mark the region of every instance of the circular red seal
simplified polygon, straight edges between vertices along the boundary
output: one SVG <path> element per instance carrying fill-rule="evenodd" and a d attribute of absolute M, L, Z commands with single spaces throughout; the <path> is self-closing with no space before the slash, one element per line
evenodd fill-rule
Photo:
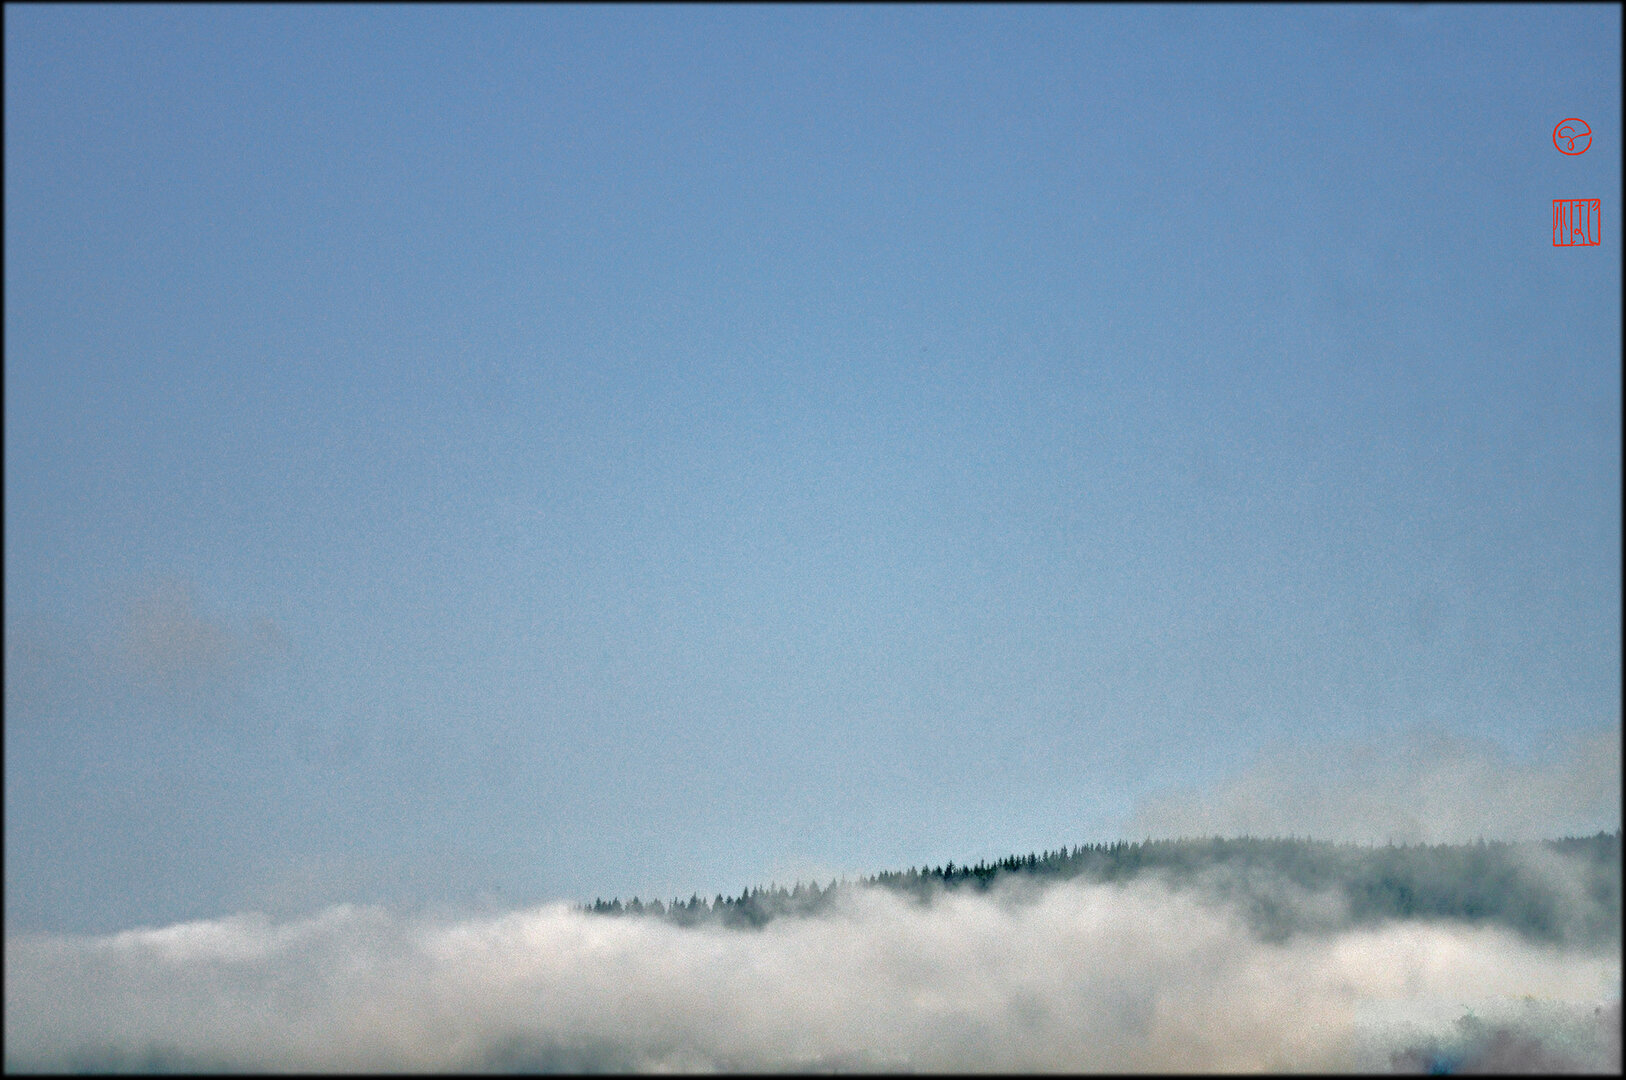
<path fill-rule="evenodd" d="M 1591 136 L 1590 128 L 1585 122 L 1575 118 L 1569 118 L 1560 122 L 1554 129 L 1553 141 L 1556 149 L 1567 155 L 1576 155 L 1585 153 L 1590 146 Z"/>

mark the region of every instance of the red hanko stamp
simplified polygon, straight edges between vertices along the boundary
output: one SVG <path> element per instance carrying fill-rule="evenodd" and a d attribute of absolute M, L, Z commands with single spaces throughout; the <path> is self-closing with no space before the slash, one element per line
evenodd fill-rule
<path fill-rule="evenodd" d="M 1563 199 L 1553 201 L 1553 241 L 1555 246 L 1599 246 L 1601 242 L 1601 199 Z"/>
<path fill-rule="evenodd" d="M 1553 141 L 1556 149 L 1567 155 L 1575 155 L 1584 154 L 1590 146 L 1591 134 L 1589 126 L 1583 121 L 1577 118 L 1569 118 L 1560 122 L 1554 129 Z"/>

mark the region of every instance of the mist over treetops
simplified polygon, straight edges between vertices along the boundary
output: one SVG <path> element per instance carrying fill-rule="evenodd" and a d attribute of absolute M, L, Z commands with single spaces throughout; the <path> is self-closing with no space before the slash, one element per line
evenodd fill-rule
<path fill-rule="evenodd" d="M 1296 838 L 1238 838 L 1168 839 L 1078 845 L 984 861 L 912 867 L 854 879 L 749 887 L 739 894 L 669 900 L 597 899 L 582 910 L 598 914 L 658 917 L 681 926 L 713 925 L 756 929 L 776 918 L 810 916 L 828 911 L 850 890 L 869 886 L 888 889 L 926 903 L 947 892 L 1033 889 L 1069 879 L 1108 884 L 1153 877 L 1174 890 L 1198 889 L 1207 897 L 1241 906 L 1253 930 L 1266 940 L 1406 918 L 1501 925 L 1533 941 L 1582 946 L 1613 945 L 1621 940 L 1621 832 L 1535 842 L 1481 841 L 1463 844 L 1363 844 Z"/>

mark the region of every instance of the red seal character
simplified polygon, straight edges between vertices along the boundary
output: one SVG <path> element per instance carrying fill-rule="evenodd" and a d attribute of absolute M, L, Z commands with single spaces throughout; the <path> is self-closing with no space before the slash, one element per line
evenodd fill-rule
<path fill-rule="evenodd" d="M 1563 199 L 1553 201 L 1553 227 L 1554 246 L 1599 246 L 1601 242 L 1601 199 Z"/>
<path fill-rule="evenodd" d="M 1553 140 L 1556 149 L 1567 155 L 1575 155 L 1584 154 L 1590 146 L 1591 136 L 1590 128 L 1585 122 L 1575 118 L 1569 118 L 1560 122 L 1554 129 Z"/>

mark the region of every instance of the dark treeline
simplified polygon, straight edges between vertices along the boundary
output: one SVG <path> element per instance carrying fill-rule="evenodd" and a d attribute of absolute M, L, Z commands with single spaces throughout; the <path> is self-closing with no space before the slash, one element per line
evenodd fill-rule
<path fill-rule="evenodd" d="M 754 928 L 780 917 L 814 915 L 829 909 L 844 890 L 864 886 L 886 888 L 926 903 L 945 891 L 984 891 L 999 883 L 1026 881 L 1037 884 L 1076 879 L 1108 884 L 1150 875 L 1176 889 L 1199 889 L 1206 896 L 1240 905 L 1257 934 L 1278 939 L 1296 932 L 1374 924 L 1391 919 L 1428 918 L 1503 925 L 1535 940 L 1596 945 L 1615 943 L 1621 939 L 1621 831 L 1532 843 L 1488 842 L 1448 845 L 1368 845 L 1299 839 L 1224 838 L 1105 843 L 1011 856 L 996 861 L 911 868 L 848 881 L 748 888 L 738 896 L 641 901 L 599 900 L 581 909 L 593 913 L 656 916 L 677 924 Z M 1328 894 L 1339 901 L 1336 912 L 1307 898 Z"/>

